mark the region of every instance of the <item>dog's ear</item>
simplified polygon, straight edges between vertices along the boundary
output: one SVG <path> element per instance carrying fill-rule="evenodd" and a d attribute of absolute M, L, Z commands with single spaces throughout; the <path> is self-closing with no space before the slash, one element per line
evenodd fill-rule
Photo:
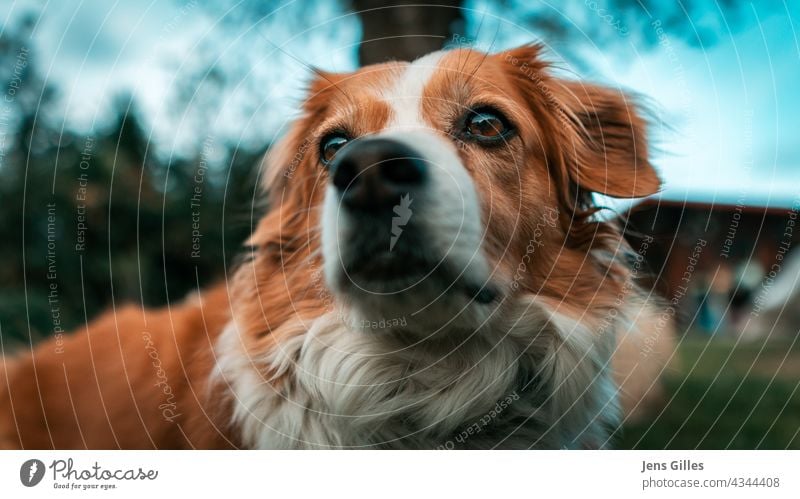
<path fill-rule="evenodd" d="M 566 154 L 570 159 L 567 166 L 571 179 L 582 189 L 620 198 L 643 197 L 659 191 L 661 182 L 649 159 L 646 122 L 641 115 L 637 105 L 623 92 L 611 88 L 565 80 L 554 80 L 554 90 L 562 107 L 559 112 L 567 119 L 563 121 L 572 125 L 570 150 Z"/>
<path fill-rule="evenodd" d="M 336 87 L 350 75 L 346 73 L 335 73 L 324 71 L 317 69 L 313 69 L 314 75 L 308 85 L 306 98 L 303 107 L 307 114 L 314 115 L 322 112 L 330 105 L 331 92 L 342 91 Z"/>
<path fill-rule="evenodd" d="M 264 170 L 262 186 L 267 193 L 276 191 L 285 185 L 287 180 L 293 177 L 308 153 L 315 140 L 310 131 L 314 122 L 324 113 L 330 102 L 330 93 L 334 91 L 337 84 L 345 78 L 344 74 L 326 72 L 319 70 L 314 70 L 314 76 L 307 86 L 306 97 L 302 106 L 303 114 L 290 124 L 285 134 L 269 148 L 262 165 Z"/>
<path fill-rule="evenodd" d="M 648 160 L 647 131 L 646 123 L 634 101 L 623 92 L 605 87 L 557 78 L 550 74 L 548 62 L 542 57 L 543 47 L 532 43 L 494 55 L 506 65 L 508 76 L 522 91 L 530 103 L 534 113 L 547 113 L 553 118 L 551 125 L 557 128 L 546 133 L 558 137 L 570 179 L 582 189 L 622 198 L 647 196 L 658 191 L 661 184 L 656 172 Z"/>
<path fill-rule="evenodd" d="M 269 195 L 273 195 L 286 185 L 287 180 L 292 177 L 304 158 L 307 147 L 303 147 L 306 131 L 301 119 L 291 123 L 289 130 L 278 140 L 272 144 L 263 159 L 262 164 L 262 188 Z"/>

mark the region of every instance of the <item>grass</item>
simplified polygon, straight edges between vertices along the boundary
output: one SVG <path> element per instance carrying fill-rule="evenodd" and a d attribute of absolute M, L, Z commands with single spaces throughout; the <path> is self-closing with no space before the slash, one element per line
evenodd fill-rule
<path fill-rule="evenodd" d="M 655 411 L 650 420 L 624 427 L 616 447 L 626 449 L 800 449 L 800 341 L 782 340 L 737 344 L 733 341 L 704 339 L 689 335 L 680 344 L 676 366 L 664 377 L 668 403 L 661 409 Z"/>

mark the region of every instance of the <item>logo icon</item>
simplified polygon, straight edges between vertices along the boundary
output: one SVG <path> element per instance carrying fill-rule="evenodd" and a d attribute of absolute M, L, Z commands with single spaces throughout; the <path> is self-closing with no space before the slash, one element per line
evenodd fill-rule
<path fill-rule="evenodd" d="M 30 459 L 23 463 L 20 469 L 20 479 L 23 485 L 27 487 L 33 487 L 39 484 L 43 478 L 45 473 L 45 466 L 43 462 L 37 459 Z"/>
<path fill-rule="evenodd" d="M 407 224 L 412 214 L 410 206 L 413 201 L 410 197 L 410 193 L 402 196 L 399 204 L 393 207 L 393 212 L 397 215 L 392 218 L 391 236 L 389 248 L 391 252 L 396 243 L 403 231 L 403 227 Z"/>

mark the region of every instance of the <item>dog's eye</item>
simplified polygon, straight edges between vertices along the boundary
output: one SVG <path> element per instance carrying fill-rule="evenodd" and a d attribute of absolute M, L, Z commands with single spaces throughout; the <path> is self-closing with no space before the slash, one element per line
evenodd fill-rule
<path fill-rule="evenodd" d="M 504 140 L 513 130 L 508 120 L 498 111 L 491 108 L 485 107 L 471 111 L 466 117 L 464 123 L 464 132 L 465 138 L 487 143 L 491 143 Z"/>
<path fill-rule="evenodd" d="M 333 160 L 336 154 L 349 140 L 345 134 L 341 132 L 336 132 L 326 135 L 320 142 L 320 157 L 322 162 L 327 165 Z"/>

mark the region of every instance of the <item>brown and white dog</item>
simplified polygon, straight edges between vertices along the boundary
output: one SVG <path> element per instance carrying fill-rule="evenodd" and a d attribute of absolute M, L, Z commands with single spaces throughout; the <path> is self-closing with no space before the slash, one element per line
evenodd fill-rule
<path fill-rule="evenodd" d="M 433 53 L 412 63 L 393 62 L 366 67 L 352 74 L 317 74 L 300 117 L 267 158 L 266 186 L 270 207 L 249 240 L 249 257 L 230 280 L 177 306 L 153 311 L 130 306 L 111 311 L 71 336 L 47 341 L 0 364 L 0 446 L 15 448 L 601 448 L 610 446 L 614 429 L 657 396 L 659 375 L 672 351 L 672 333 L 657 304 L 636 286 L 638 254 L 623 241 L 618 224 L 598 218 L 593 193 L 625 198 L 650 195 L 661 185 L 648 159 L 645 124 L 638 109 L 620 91 L 555 78 L 534 45 L 492 55 L 464 49 Z"/>

